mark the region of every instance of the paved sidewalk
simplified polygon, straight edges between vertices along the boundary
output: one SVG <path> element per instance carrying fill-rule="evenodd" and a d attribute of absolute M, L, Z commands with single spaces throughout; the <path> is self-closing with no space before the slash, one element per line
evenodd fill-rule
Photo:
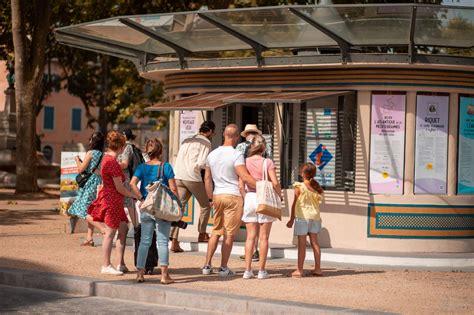
<path fill-rule="evenodd" d="M 2 314 L 23 314 L 27 313 L 42 314 L 58 314 L 63 313 L 86 314 L 122 314 L 126 313 L 133 314 L 141 313 L 154 314 L 172 314 L 183 315 L 187 314 L 206 315 L 219 314 L 218 312 L 172 307 L 159 306 L 147 303 L 141 303 L 126 301 L 119 301 L 107 298 L 74 295 L 57 292 L 15 287 L 0 285 L 0 309 Z"/>
<path fill-rule="evenodd" d="M 237 272 L 237 276 L 230 279 L 221 279 L 217 275 L 207 276 L 201 275 L 200 268 L 204 261 L 203 253 L 171 253 L 171 274 L 177 282 L 167 288 L 181 290 L 195 290 L 215 295 L 230 294 L 265 299 L 366 310 L 408 313 L 445 313 L 472 314 L 474 310 L 474 292 L 471 287 L 474 282 L 474 273 L 464 272 L 436 272 L 404 270 L 389 270 L 372 267 L 323 265 L 324 278 L 309 277 L 298 280 L 285 276 L 295 268 L 295 262 L 288 260 L 269 260 L 267 268 L 271 276 L 269 280 L 243 280 L 241 276 L 245 265 L 238 259 L 232 258 L 229 264 L 230 268 Z M 160 288 L 158 275 L 149 276 L 146 283 L 139 285 L 134 282 L 135 274 L 131 273 L 121 277 L 101 276 L 99 272 L 101 261 L 101 248 L 79 247 L 83 234 L 65 234 L 65 227 L 68 223 L 67 218 L 58 214 L 54 209 L 58 201 L 51 199 L 33 200 L 17 200 L 15 205 L 5 198 L 0 198 L 0 268 L 6 267 L 56 273 L 101 279 L 108 283 L 124 283 L 135 288 Z M 133 255 L 129 249 L 126 256 L 126 261 L 129 267 L 133 267 Z M 309 271 L 312 267 L 309 263 L 305 268 Z M 218 267 L 218 257 L 213 264 Z"/>

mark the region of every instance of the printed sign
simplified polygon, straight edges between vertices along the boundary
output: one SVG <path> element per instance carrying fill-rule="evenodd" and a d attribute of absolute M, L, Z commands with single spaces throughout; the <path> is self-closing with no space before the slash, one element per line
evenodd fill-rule
<path fill-rule="evenodd" d="M 197 120 L 198 116 L 198 112 L 196 111 L 182 111 L 180 114 L 180 137 L 179 141 L 180 144 L 186 139 L 194 135 L 198 132 L 199 128 Z"/>
<path fill-rule="evenodd" d="M 447 194 L 447 165 L 449 106 L 449 96 L 417 95 L 416 123 L 416 138 L 415 161 L 415 177 L 414 190 L 415 194 Z"/>
<path fill-rule="evenodd" d="M 405 116 L 406 98 L 405 94 L 373 94 L 372 99 L 371 123 L 370 158 L 370 173 L 369 192 L 373 194 L 403 194 L 404 153 L 405 143 L 404 144 L 405 128 Z"/>
<path fill-rule="evenodd" d="M 66 213 L 69 208 L 74 201 L 77 196 L 78 190 L 79 188 L 77 184 L 75 179 L 78 174 L 77 166 L 75 161 L 75 157 L 78 156 L 83 160 L 84 160 L 86 152 L 61 152 L 61 163 L 60 186 L 60 207 L 62 213 Z"/>
<path fill-rule="evenodd" d="M 307 140 L 308 146 L 308 158 L 316 165 L 317 169 L 316 175 L 315 179 L 323 186 L 328 187 L 335 187 L 335 174 L 336 170 L 335 159 L 331 152 L 335 152 L 336 148 L 336 140 Z"/>
<path fill-rule="evenodd" d="M 460 97 L 459 126 L 459 139 L 458 162 L 458 194 L 474 194 L 474 97 Z"/>
<path fill-rule="evenodd" d="M 195 199 L 196 198 L 192 197 L 188 200 L 188 202 L 185 206 L 184 213 L 182 219 L 182 220 L 190 225 L 193 225 L 194 221 L 194 207 Z"/>

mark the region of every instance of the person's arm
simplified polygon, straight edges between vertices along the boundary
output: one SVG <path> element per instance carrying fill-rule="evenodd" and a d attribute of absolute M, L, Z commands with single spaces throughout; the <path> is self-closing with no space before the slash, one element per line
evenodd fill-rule
<path fill-rule="evenodd" d="M 205 187 L 209 200 L 212 200 L 213 198 L 213 186 L 212 175 L 211 171 L 209 167 L 206 167 L 205 170 L 205 175 L 204 179 Z"/>
<path fill-rule="evenodd" d="M 241 178 L 245 184 L 251 188 L 256 188 L 256 180 L 249 174 L 247 169 L 245 165 L 243 164 L 241 165 L 239 165 L 235 166 L 235 170 L 239 178 Z"/>
<path fill-rule="evenodd" d="M 120 177 L 113 177 L 113 181 L 116 189 L 119 193 L 126 197 L 137 199 L 141 199 L 141 193 L 137 194 L 128 190 L 127 190 L 122 181 L 122 178 Z"/>
<path fill-rule="evenodd" d="M 196 161 L 195 168 L 196 170 L 200 170 L 205 169 L 206 165 L 207 157 L 209 153 L 210 149 L 208 146 L 201 146 L 203 147 L 199 152 L 199 154 Z"/>
<path fill-rule="evenodd" d="M 142 201 L 143 197 L 138 187 L 138 182 L 140 181 L 138 177 L 134 176 L 133 176 L 130 182 L 130 187 L 133 193 L 137 195 L 138 196 L 140 196 L 139 200 Z"/>
<path fill-rule="evenodd" d="M 295 218 L 295 213 L 296 203 L 299 197 L 300 193 L 300 192 L 299 188 L 295 187 L 294 192 L 295 196 L 294 197 L 293 203 L 291 209 L 290 218 L 288 222 L 287 223 L 287 227 L 290 228 L 293 226 Z"/>
<path fill-rule="evenodd" d="M 78 156 L 75 157 L 75 161 L 78 169 L 78 172 L 81 173 L 88 169 L 87 168 L 92 159 L 92 152 L 90 151 L 88 151 L 85 156 L 84 161 L 81 161 L 80 157 Z"/>
<path fill-rule="evenodd" d="M 177 187 L 176 180 L 173 178 L 168 180 L 170 190 L 173 192 L 178 199 L 179 201 L 179 195 Z"/>
<path fill-rule="evenodd" d="M 244 199 L 246 194 L 245 188 L 245 184 L 241 178 L 239 178 L 239 189 L 241 194 Z"/>

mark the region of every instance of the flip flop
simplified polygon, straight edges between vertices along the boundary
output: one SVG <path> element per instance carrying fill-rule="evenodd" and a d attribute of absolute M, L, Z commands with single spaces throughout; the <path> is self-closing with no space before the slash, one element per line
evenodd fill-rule
<path fill-rule="evenodd" d="M 287 277 L 296 278 L 303 278 L 303 276 L 301 275 L 294 275 L 292 271 L 291 273 L 287 274 Z"/>

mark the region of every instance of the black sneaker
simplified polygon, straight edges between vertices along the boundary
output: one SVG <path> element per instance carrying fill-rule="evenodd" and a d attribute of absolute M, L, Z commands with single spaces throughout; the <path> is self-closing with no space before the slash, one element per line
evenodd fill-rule
<path fill-rule="evenodd" d="M 259 251 L 257 251 L 259 250 L 255 251 L 252 257 L 252 261 L 254 262 L 258 262 L 259 260 Z"/>

